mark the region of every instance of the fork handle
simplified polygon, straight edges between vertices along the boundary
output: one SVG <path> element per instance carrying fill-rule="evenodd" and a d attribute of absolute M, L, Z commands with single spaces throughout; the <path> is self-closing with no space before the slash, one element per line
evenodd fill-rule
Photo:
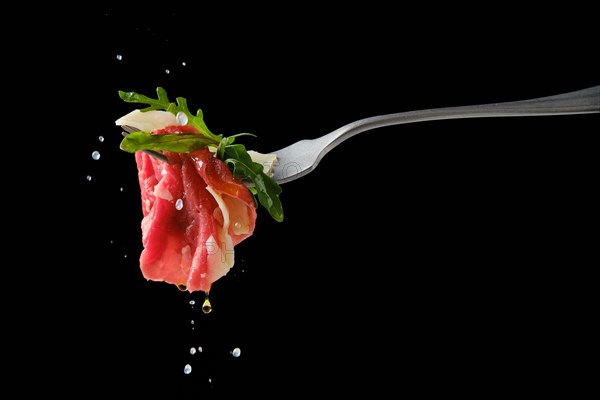
<path fill-rule="evenodd" d="M 364 131 L 386 126 L 434 120 L 495 117 L 535 116 L 595 113 L 600 112 L 600 85 L 562 94 L 555 95 L 525 100 L 493 103 L 478 105 L 446 107 L 389 114 L 362 119 L 346 125 L 316 140 L 322 141 L 324 150 L 321 154 L 321 157 L 344 140 Z"/>

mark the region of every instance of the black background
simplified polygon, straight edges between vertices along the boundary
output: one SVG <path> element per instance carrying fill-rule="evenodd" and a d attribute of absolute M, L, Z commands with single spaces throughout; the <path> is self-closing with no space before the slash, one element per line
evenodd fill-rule
<path fill-rule="evenodd" d="M 582 228 L 594 229 L 598 115 L 505 118 L 440 121 L 381 128 L 352 137 L 326 156 L 314 172 L 282 187 L 285 220 L 278 224 L 260 209 L 255 234 L 236 248 L 236 266 L 211 289 L 212 314 L 201 313 L 202 293 L 187 294 L 168 284 L 144 281 L 139 269 L 141 205 L 134 157 L 118 149 L 122 133 L 113 122 L 136 107 L 119 100 L 118 89 L 152 95 L 160 85 L 173 97 L 186 97 L 191 110 L 201 108 L 211 131 L 227 135 L 250 131 L 258 137 L 245 139 L 246 147 L 267 153 L 303 138 L 315 138 L 353 121 L 376 115 L 428 108 L 516 100 L 556 94 L 599 84 L 596 55 L 587 42 L 597 33 L 581 11 L 545 17 L 523 14 L 522 10 L 483 12 L 455 20 L 444 9 L 426 14 L 365 7 L 328 12 L 299 8 L 235 10 L 236 17 L 163 5 L 158 9 L 128 12 L 108 8 L 82 11 L 53 25 L 51 40 L 37 36 L 41 56 L 28 66 L 38 71 L 33 87 L 56 99 L 45 122 L 53 128 L 56 162 L 36 164 L 47 205 L 28 227 L 43 225 L 43 251 L 32 250 L 31 281 L 42 287 L 28 298 L 36 304 L 19 317 L 34 324 L 23 362 L 44 378 L 46 393 L 181 399 L 240 394 L 285 398 L 292 394 L 386 393 L 395 397 L 412 392 L 458 394 L 514 393 L 524 383 L 528 394 L 544 388 L 567 391 L 588 381 L 570 355 L 578 352 L 587 319 L 583 310 L 591 301 L 592 264 L 583 257 L 593 243 Z M 182 371 L 188 362 L 193 368 L 188 376 Z M 203 350 L 191 356 L 191 346 Z"/>

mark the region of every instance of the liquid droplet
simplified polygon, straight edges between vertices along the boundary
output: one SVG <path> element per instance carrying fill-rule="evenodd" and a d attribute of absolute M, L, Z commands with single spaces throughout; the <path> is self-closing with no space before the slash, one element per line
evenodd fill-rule
<path fill-rule="evenodd" d="M 196 353 L 196 349 L 197 348 L 193 347 L 191 348 L 190 349 L 190 354 L 193 355 Z"/>
<path fill-rule="evenodd" d="M 206 314 L 210 313 L 212 310 L 212 306 L 209 299 L 208 294 L 208 292 L 206 292 L 205 295 L 205 299 L 202 306 L 202 311 Z"/>
<path fill-rule="evenodd" d="M 182 199 L 177 199 L 175 204 L 175 208 L 178 210 L 181 210 L 183 207 L 183 203 Z"/>
<path fill-rule="evenodd" d="M 186 374 L 190 374 L 192 370 L 192 368 L 190 364 L 186 364 L 184 367 L 184 373 Z"/>
<path fill-rule="evenodd" d="M 184 62 L 186 61 L 182 62 L 182 66 L 186 66 L 186 62 Z"/>
<path fill-rule="evenodd" d="M 91 175 L 87 175 L 86 178 L 88 181 L 91 181 L 92 179 Z"/>
<path fill-rule="evenodd" d="M 96 160 L 100 159 L 100 153 L 99 151 L 96 151 L 92 152 L 92 157 L 95 161 Z"/>
<path fill-rule="evenodd" d="M 104 142 L 104 137 L 103 136 L 99 136 L 98 139 L 100 142 Z"/>
<path fill-rule="evenodd" d="M 117 54 L 116 57 L 116 59 L 120 61 L 121 59 L 122 61 L 122 55 L 121 54 Z"/>
<path fill-rule="evenodd" d="M 170 72 L 169 68 L 168 70 L 167 68 L 165 71 L 166 74 L 169 74 Z"/>
<path fill-rule="evenodd" d="M 241 353 L 241 352 L 240 348 L 237 347 L 233 349 L 231 353 L 234 357 L 239 357 Z"/>
<path fill-rule="evenodd" d="M 176 120 L 179 125 L 186 125 L 188 122 L 188 117 L 184 112 L 180 111 L 176 114 Z"/>
<path fill-rule="evenodd" d="M 198 346 L 198 352 L 202 352 L 203 351 L 201 346 Z"/>
<path fill-rule="evenodd" d="M 193 320 L 191 320 L 191 324 L 194 325 L 195 323 L 195 321 Z"/>
<path fill-rule="evenodd" d="M 194 300 L 190 300 L 189 303 L 192 307 L 193 306 L 195 305 L 195 301 Z"/>
<path fill-rule="evenodd" d="M 185 291 L 187 290 L 187 286 L 185 284 L 181 283 L 179 283 L 178 285 L 177 283 L 177 288 L 181 291 Z"/>

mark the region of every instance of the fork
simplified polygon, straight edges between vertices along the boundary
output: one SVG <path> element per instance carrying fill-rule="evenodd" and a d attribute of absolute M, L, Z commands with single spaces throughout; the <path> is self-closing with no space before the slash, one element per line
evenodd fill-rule
<path fill-rule="evenodd" d="M 538 116 L 595 113 L 600 112 L 600 85 L 561 94 L 524 100 L 463 106 L 446 107 L 403 112 L 370 117 L 352 122 L 318 138 L 301 140 L 281 149 L 273 151 L 267 154 L 275 154 L 277 158 L 273 166 L 273 178 L 277 183 L 281 184 L 295 180 L 304 176 L 315 169 L 323 157 L 330 151 L 344 141 L 357 134 L 380 127 L 426 121 L 453 119 L 493 117 Z"/>

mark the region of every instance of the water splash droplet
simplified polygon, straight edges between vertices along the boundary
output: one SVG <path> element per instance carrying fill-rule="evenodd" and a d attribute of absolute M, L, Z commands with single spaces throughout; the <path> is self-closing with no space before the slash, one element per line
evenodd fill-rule
<path fill-rule="evenodd" d="M 195 300 L 190 300 L 189 303 L 192 307 L 193 306 L 195 305 Z"/>
<path fill-rule="evenodd" d="M 191 324 L 194 325 L 195 323 L 195 321 L 193 320 L 191 320 Z"/>
<path fill-rule="evenodd" d="M 100 159 L 100 152 L 98 151 L 93 151 L 92 153 L 92 157 L 95 161 L 96 160 Z"/>
<path fill-rule="evenodd" d="M 91 175 L 87 175 L 86 178 L 88 181 L 91 181 L 92 179 Z"/>
<path fill-rule="evenodd" d="M 182 61 L 182 66 L 186 66 L 187 65 L 185 61 L 183 63 Z"/>
<path fill-rule="evenodd" d="M 117 54 L 116 57 L 116 59 L 120 61 L 121 59 L 122 61 L 122 57 L 123 58 L 121 54 Z"/>
<path fill-rule="evenodd" d="M 198 352 L 202 352 L 203 351 L 201 346 L 198 346 Z"/>
<path fill-rule="evenodd" d="M 168 70 L 167 68 L 165 71 L 166 74 L 169 74 L 170 72 L 169 68 Z"/>
<path fill-rule="evenodd" d="M 190 374 L 192 370 L 192 368 L 190 364 L 186 364 L 184 367 L 184 373 L 186 374 Z"/>
<path fill-rule="evenodd" d="M 175 208 L 178 210 L 181 210 L 183 207 L 183 203 L 182 199 L 177 199 L 175 204 Z"/>
<path fill-rule="evenodd" d="M 193 355 L 196 353 L 196 349 L 197 348 L 193 347 L 191 348 L 190 349 L 190 354 Z"/>
<path fill-rule="evenodd" d="M 241 349 L 237 347 L 233 349 L 231 353 L 233 356 L 234 357 L 239 357 L 241 353 Z"/>
<path fill-rule="evenodd" d="M 177 288 L 181 291 L 185 291 L 187 290 L 187 286 L 185 284 L 181 283 L 179 283 L 178 285 L 177 283 Z"/>
<path fill-rule="evenodd" d="M 100 142 L 104 142 L 104 137 L 103 136 L 99 136 L 98 139 Z"/>
<path fill-rule="evenodd" d="M 187 114 L 181 111 L 179 111 L 176 115 L 176 120 L 179 125 L 186 125 L 188 122 L 188 118 Z"/>

